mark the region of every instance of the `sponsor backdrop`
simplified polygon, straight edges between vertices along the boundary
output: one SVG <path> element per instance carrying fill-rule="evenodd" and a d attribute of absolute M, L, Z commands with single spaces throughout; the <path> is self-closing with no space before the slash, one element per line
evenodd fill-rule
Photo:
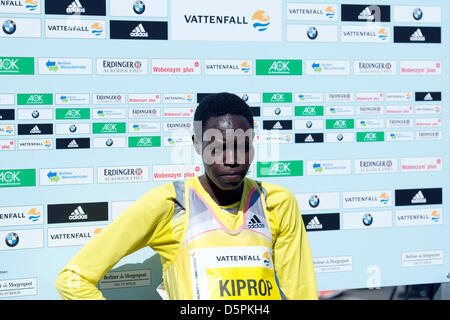
<path fill-rule="evenodd" d="M 319 290 L 387 286 L 448 281 L 450 277 L 448 204 L 449 192 L 448 112 L 444 108 L 449 80 L 445 53 L 450 51 L 445 29 L 450 5 L 447 1 L 335 1 L 253 0 L 249 1 L 173 0 L 0 0 L 0 261 L 0 299 L 59 299 L 53 283 L 67 261 L 147 190 L 172 180 L 189 178 L 202 173 L 201 162 L 191 146 L 192 118 L 197 105 L 209 92 L 230 91 L 247 100 L 255 116 L 257 154 L 248 176 L 287 187 L 296 195 L 310 241 Z M 111 299 L 159 299 L 156 288 L 162 280 L 159 257 L 148 247 L 121 260 L 97 285 Z"/>

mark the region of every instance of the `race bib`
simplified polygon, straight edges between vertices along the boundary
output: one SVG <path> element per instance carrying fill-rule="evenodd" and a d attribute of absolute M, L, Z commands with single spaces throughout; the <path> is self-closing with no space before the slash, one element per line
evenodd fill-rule
<path fill-rule="evenodd" d="M 234 300 L 256 300 L 281 299 L 279 290 L 275 280 L 275 275 L 273 266 L 271 249 L 266 247 L 218 247 L 214 248 L 191 249 L 190 253 L 194 295 L 195 299 Z"/>

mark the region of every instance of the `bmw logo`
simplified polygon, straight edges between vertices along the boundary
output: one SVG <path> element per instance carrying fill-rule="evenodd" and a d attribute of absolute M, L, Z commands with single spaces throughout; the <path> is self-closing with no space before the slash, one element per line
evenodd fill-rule
<path fill-rule="evenodd" d="M 366 213 L 363 217 L 362 221 L 365 226 L 369 226 L 371 225 L 373 221 L 373 217 L 370 213 Z"/>
<path fill-rule="evenodd" d="M 244 94 L 242 98 L 242 100 L 246 101 L 246 103 L 249 99 L 249 98 L 248 94 Z"/>
<path fill-rule="evenodd" d="M 311 123 L 313 122 L 308 120 L 306 123 L 306 127 L 309 129 L 312 128 L 313 124 Z"/>
<path fill-rule="evenodd" d="M 106 146 L 111 147 L 113 144 L 113 140 L 110 138 L 106 140 Z"/>
<path fill-rule="evenodd" d="M 343 134 L 339 133 L 337 136 L 337 140 L 340 141 L 342 141 L 344 137 L 343 138 Z"/>
<path fill-rule="evenodd" d="M 310 27 L 307 31 L 307 35 L 309 39 L 313 40 L 317 38 L 318 34 L 318 32 L 317 28 L 313 27 Z"/>
<path fill-rule="evenodd" d="M 12 232 L 10 233 L 8 233 L 5 238 L 5 242 L 8 247 L 16 247 L 19 242 L 19 237 L 16 233 Z"/>
<path fill-rule="evenodd" d="M 14 21 L 10 20 L 6 20 L 3 24 L 2 26 L 2 30 L 8 35 L 12 35 L 16 30 L 16 25 Z"/>
<path fill-rule="evenodd" d="M 416 8 L 415 10 L 414 8 L 413 14 L 413 18 L 418 21 L 419 20 L 421 20 L 423 16 L 423 12 L 420 8 Z"/>
<path fill-rule="evenodd" d="M 72 124 L 74 125 L 70 125 L 69 130 L 71 133 L 75 133 L 77 130 L 77 129 L 76 125 Z"/>
<path fill-rule="evenodd" d="M 35 119 L 39 117 L 39 111 L 38 110 L 34 110 L 32 113 L 32 117 Z"/>
<path fill-rule="evenodd" d="M 144 13 L 145 9 L 145 3 L 142 1 L 135 1 L 133 5 L 133 10 L 135 13 L 140 15 L 140 14 Z"/>
<path fill-rule="evenodd" d="M 278 106 L 274 111 L 275 115 L 280 115 L 281 114 L 281 110 Z"/>
<path fill-rule="evenodd" d="M 319 205 L 320 201 L 319 197 L 316 195 L 312 195 L 309 199 L 309 204 L 312 208 L 316 208 Z"/>

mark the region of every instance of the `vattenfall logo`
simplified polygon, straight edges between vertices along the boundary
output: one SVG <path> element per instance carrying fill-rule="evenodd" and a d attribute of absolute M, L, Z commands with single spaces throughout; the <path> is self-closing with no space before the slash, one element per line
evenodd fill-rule
<path fill-rule="evenodd" d="M 235 25 L 250 25 L 257 31 L 261 32 L 267 30 L 270 26 L 270 16 L 266 11 L 262 10 L 258 10 L 254 12 L 251 18 L 251 22 L 245 15 L 240 16 L 238 15 L 184 15 L 185 22 L 189 24 L 218 24 L 222 25 L 226 24 Z"/>

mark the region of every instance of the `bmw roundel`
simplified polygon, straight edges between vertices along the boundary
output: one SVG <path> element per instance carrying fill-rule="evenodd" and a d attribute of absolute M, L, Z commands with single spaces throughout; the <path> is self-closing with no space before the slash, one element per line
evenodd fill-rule
<path fill-rule="evenodd" d="M 74 124 L 73 124 L 69 126 L 69 130 L 71 133 L 75 133 L 77 130 L 77 126 Z"/>
<path fill-rule="evenodd" d="M 366 213 L 363 217 L 362 221 L 365 226 L 369 226 L 371 225 L 373 221 L 373 217 L 370 213 Z"/>
<path fill-rule="evenodd" d="M 113 140 L 110 138 L 108 138 L 105 143 L 107 145 L 105 146 L 111 147 L 113 144 Z"/>
<path fill-rule="evenodd" d="M 318 32 L 317 28 L 313 27 L 310 27 L 307 31 L 307 35 L 309 39 L 313 40 L 317 38 L 318 34 Z"/>
<path fill-rule="evenodd" d="M 413 12 L 413 18 L 418 21 L 419 20 L 421 20 L 423 16 L 423 11 L 419 8 L 415 8 Z"/>
<path fill-rule="evenodd" d="M 14 233 L 15 232 L 11 232 L 7 234 L 5 238 L 5 242 L 8 247 L 16 247 L 19 242 L 19 238 L 18 234 Z"/>
<path fill-rule="evenodd" d="M 38 110 L 34 110 L 33 112 L 32 110 L 32 116 L 35 120 L 36 119 L 38 118 L 40 114 Z"/>
<path fill-rule="evenodd" d="M 15 22 L 12 20 L 7 20 L 3 23 L 2 28 L 2 30 L 8 35 L 12 35 L 16 30 L 17 27 L 16 26 Z"/>
<path fill-rule="evenodd" d="M 319 205 L 320 201 L 319 197 L 316 195 L 312 195 L 309 199 L 309 204 L 312 208 L 316 208 Z"/>
<path fill-rule="evenodd" d="M 140 15 L 140 14 L 144 13 L 145 9 L 145 3 L 142 1 L 138 1 L 140 0 L 136 1 L 135 1 L 133 5 L 133 10 L 135 13 Z"/>

